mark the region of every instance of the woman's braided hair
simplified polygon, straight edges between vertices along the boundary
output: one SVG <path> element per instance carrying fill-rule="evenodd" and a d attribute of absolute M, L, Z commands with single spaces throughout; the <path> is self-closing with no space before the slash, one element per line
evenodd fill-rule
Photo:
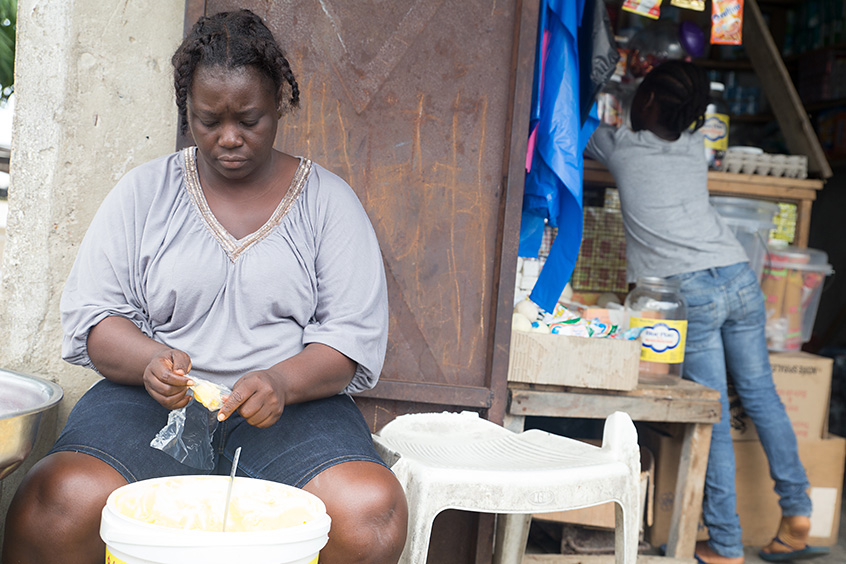
<path fill-rule="evenodd" d="M 172 58 L 176 99 L 180 120 L 180 129 L 183 134 L 188 131 L 187 102 L 196 68 L 201 65 L 235 68 L 253 66 L 271 79 L 278 94 L 285 83 L 290 87 L 289 106 L 296 107 L 299 101 L 299 88 L 288 61 L 270 31 L 258 16 L 249 10 L 243 9 L 238 11 L 224 12 L 200 18 L 178 48 Z"/>
<path fill-rule="evenodd" d="M 647 74 L 640 87 L 653 94 L 659 113 L 658 120 L 663 127 L 677 134 L 687 130 L 693 123 L 693 130 L 699 129 L 704 124 L 704 114 L 709 102 L 710 84 L 705 70 L 690 62 L 672 60 L 663 63 Z"/>

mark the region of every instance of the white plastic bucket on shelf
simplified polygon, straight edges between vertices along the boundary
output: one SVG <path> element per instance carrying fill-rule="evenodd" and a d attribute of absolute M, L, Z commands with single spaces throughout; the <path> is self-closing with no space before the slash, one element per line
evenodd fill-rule
<path fill-rule="evenodd" d="M 235 477 L 226 532 L 221 531 L 229 476 L 181 476 L 140 481 L 117 489 L 109 497 L 102 513 L 100 535 L 106 545 L 106 564 L 183 564 L 187 562 L 199 562 L 205 564 L 232 564 L 236 562 L 248 562 L 252 564 L 317 564 L 319 551 L 326 545 L 331 521 L 321 500 L 315 496 L 297 488 L 263 480 Z"/>
<path fill-rule="evenodd" d="M 751 267 L 761 281 L 763 269 L 767 261 L 767 247 L 770 231 L 776 227 L 774 219 L 779 210 L 778 204 L 767 201 L 743 198 L 712 196 L 710 202 L 746 251 Z"/>

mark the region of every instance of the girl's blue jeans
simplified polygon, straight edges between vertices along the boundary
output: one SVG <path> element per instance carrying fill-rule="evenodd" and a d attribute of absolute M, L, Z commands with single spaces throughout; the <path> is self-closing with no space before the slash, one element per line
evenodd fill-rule
<path fill-rule="evenodd" d="M 681 291 L 688 304 L 688 328 L 683 370 L 683 377 L 720 391 L 722 411 L 720 422 L 713 426 L 710 453 L 706 473 L 703 507 L 703 519 L 709 531 L 711 548 L 724 557 L 743 557 L 741 529 L 736 507 L 735 460 L 729 421 L 730 417 L 727 393 L 727 369 L 744 409 L 754 423 L 767 457 L 783 516 L 811 515 L 811 502 L 807 492 L 809 484 L 804 468 L 799 458 L 795 434 L 773 382 L 764 330 L 766 318 L 763 295 L 754 272 L 746 262 L 678 275 L 671 277 L 681 282 Z"/>

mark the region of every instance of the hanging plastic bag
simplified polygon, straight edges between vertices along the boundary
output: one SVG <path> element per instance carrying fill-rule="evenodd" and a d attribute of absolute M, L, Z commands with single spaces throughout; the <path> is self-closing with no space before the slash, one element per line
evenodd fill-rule
<path fill-rule="evenodd" d="M 205 471 L 212 471 L 215 465 L 212 438 L 218 424 L 217 414 L 223 402 L 222 397 L 231 393 L 229 389 L 214 383 L 192 377 L 195 383 L 191 390 L 195 400 L 184 407 L 170 412 L 167 423 L 151 442 L 150 446 L 166 453 L 182 464 Z"/>

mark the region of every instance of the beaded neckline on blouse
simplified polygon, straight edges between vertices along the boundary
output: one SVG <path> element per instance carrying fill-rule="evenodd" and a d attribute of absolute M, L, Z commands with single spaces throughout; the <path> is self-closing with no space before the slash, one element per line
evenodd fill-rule
<path fill-rule="evenodd" d="M 267 236 L 283 219 L 299 196 L 303 189 L 311 171 L 312 161 L 306 158 L 302 158 L 289 188 L 269 219 L 256 231 L 241 239 L 235 239 L 217 219 L 210 208 L 200 185 L 196 161 L 196 146 L 183 148 L 184 172 L 187 190 L 190 197 L 206 226 L 233 262 L 246 250 Z"/>

